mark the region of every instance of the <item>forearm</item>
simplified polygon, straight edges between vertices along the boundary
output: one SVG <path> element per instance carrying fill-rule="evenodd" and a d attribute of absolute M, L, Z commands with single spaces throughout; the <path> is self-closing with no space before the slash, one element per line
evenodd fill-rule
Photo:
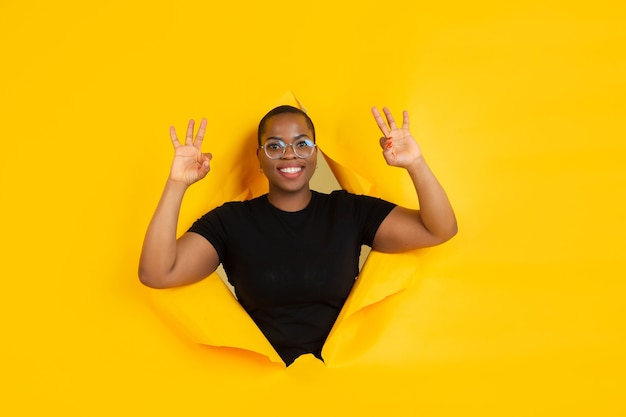
<path fill-rule="evenodd" d="M 182 200 L 187 188 L 185 184 L 168 179 L 156 210 L 146 232 L 139 264 L 139 276 L 141 281 L 148 286 L 160 286 L 159 281 L 173 269 L 176 260 L 177 246 L 177 227 Z"/>
<path fill-rule="evenodd" d="M 457 233 L 457 224 L 454 212 L 445 191 L 427 164 L 423 157 L 420 156 L 407 170 L 414 184 L 420 207 L 419 214 L 422 222 L 429 233 L 445 242 Z"/>

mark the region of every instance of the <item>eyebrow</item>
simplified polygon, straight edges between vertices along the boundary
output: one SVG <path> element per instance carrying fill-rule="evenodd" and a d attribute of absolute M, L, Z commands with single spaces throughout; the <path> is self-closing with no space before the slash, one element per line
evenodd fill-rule
<path fill-rule="evenodd" d="M 310 138 L 308 134 L 300 134 L 298 135 L 297 135 L 292 139 L 297 140 L 303 138 L 311 139 Z M 282 141 L 283 139 L 279 137 L 276 137 L 272 136 L 265 139 L 266 142 L 270 140 L 278 140 Z"/>

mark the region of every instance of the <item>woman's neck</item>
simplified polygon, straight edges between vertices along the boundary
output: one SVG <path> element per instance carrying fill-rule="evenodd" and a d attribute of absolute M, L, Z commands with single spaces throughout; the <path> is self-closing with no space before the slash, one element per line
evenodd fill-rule
<path fill-rule="evenodd" d="M 302 210 L 307 207 L 312 197 L 312 191 L 307 187 L 307 188 L 294 192 L 279 191 L 270 189 L 268 193 L 268 201 L 275 207 L 283 211 L 290 212 L 294 212 Z"/>

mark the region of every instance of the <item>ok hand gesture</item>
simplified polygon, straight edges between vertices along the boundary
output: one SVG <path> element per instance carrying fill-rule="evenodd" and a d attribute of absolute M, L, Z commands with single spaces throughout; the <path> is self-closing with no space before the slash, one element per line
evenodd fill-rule
<path fill-rule="evenodd" d="M 372 113 L 378 126 L 384 136 L 380 138 L 380 145 L 383 150 L 383 155 L 388 165 L 393 166 L 408 168 L 415 162 L 422 158 L 421 149 L 409 131 L 409 118 L 407 110 L 403 112 L 403 123 L 401 128 L 398 128 L 394 119 L 389 109 L 385 107 L 383 109 L 386 119 L 386 123 L 376 107 L 372 107 Z"/>
<path fill-rule="evenodd" d="M 174 127 L 170 126 L 170 136 L 175 150 L 175 154 L 170 173 L 170 179 L 174 181 L 181 182 L 188 186 L 204 178 L 210 170 L 210 161 L 213 156 L 209 153 L 202 153 L 201 149 L 206 127 L 206 119 L 202 118 L 195 140 L 193 136 L 195 122 L 191 119 L 188 124 L 184 146 L 181 144 L 178 138 Z"/>

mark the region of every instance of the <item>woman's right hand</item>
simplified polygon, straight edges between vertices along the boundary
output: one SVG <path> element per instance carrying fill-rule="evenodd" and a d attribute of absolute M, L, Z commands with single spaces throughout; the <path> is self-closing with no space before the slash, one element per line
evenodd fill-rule
<path fill-rule="evenodd" d="M 188 186 L 200 180 L 206 176 L 210 170 L 210 161 L 213 156 L 209 153 L 202 153 L 201 149 L 206 127 L 206 119 L 202 118 L 195 140 L 193 135 L 195 122 L 193 119 L 189 121 L 184 145 L 181 144 L 178 138 L 174 127 L 170 126 L 170 136 L 175 150 L 175 154 L 170 173 L 170 180 L 182 183 Z"/>

